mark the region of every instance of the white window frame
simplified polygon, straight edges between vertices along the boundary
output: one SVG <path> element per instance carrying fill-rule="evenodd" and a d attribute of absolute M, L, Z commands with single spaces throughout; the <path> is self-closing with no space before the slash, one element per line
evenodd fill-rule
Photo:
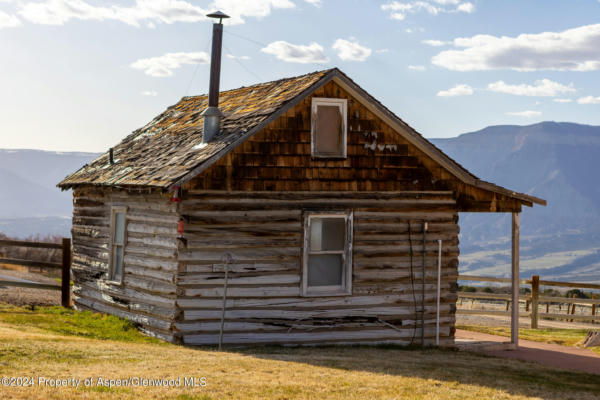
<path fill-rule="evenodd" d="M 347 99 L 335 98 L 323 98 L 313 97 L 311 105 L 311 156 L 317 158 L 347 158 Z M 319 154 L 316 148 L 316 122 L 318 106 L 338 106 L 340 109 L 342 117 L 343 154 L 339 155 L 325 154 Z"/>
<path fill-rule="evenodd" d="M 353 264 L 352 260 L 353 246 L 353 211 L 345 212 L 310 212 L 305 215 L 304 224 L 303 259 L 303 264 L 302 295 L 307 297 L 314 296 L 346 296 L 352 294 L 352 270 Z M 345 244 L 343 255 L 343 264 L 342 285 L 318 286 L 308 287 L 308 263 L 310 254 L 339 254 L 339 251 L 324 251 L 314 252 L 310 251 L 311 220 L 317 218 L 344 218 L 346 227 Z"/>
<path fill-rule="evenodd" d="M 124 275 L 124 264 L 125 249 L 127 241 L 127 206 L 114 206 L 111 208 L 110 227 L 110 241 L 109 245 L 110 250 L 109 269 L 109 281 L 118 284 L 122 284 Z M 123 244 L 115 244 L 116 228 L 116 213 L 124 213 L 123 240 Z M 115 249 L 118 245 L 122 247 L 123 255 L 121 269 L 121 276 L 119 280 L 115 280 L 115 268 L 114 261 Z"/>

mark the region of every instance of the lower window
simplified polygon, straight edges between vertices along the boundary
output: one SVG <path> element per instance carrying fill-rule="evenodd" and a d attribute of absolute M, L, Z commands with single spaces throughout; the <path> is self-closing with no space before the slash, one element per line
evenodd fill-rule
<path fill-rule="evenodd" d="M 305 220 L 304 241 L 303 290 L 303 295 L 344 295 L 351 294 L 352 268 L 352 213 L 311 213 L 307 215 Z"/>

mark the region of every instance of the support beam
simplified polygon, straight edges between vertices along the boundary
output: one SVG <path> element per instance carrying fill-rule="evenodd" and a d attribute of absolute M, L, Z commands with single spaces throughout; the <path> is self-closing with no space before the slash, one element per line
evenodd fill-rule
<path fill-rule="evenodd" d="M 512 212 L 512 233 L 511 237 L 512 245 L 511 257 L 512 257 L 511 289 L 512 298 L 511 321 L 511 342 L 515 349 L 518 348 L 519 314 L 519 251 L 520 229 L 520 213 L 516 212 Z"/>

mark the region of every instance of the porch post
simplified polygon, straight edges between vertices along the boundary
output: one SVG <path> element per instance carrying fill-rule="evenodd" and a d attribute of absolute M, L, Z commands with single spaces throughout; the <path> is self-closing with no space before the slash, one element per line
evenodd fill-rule
<path fill-rule="evenodd" d="M 511 321 L 511 342 L 514 346 L 515 350 L 518 346 L 519 316 L 519 253 L 520 219 L 520 212 L 512 212 L 512 250 L 511 254 L 512 260 L 512 272 L 511 276 L 512 280 L 512 298 Z"/>

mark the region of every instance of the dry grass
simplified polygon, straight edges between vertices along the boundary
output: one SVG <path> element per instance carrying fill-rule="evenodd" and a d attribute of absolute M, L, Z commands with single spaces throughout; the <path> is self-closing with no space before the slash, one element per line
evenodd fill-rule
<path fill-rule="evenodd" d="M 535 329 L 529 329 L 519 328 L 519 338 L 521 339 L 567 346 L 578 346 L 586 337 L 588 330 L 584 329 L 545 328 Z M 497 327 L 474 325 L 457 325 L 457 329 L 467 330 L 507 337 L 511 337 L 511 332 L 510 327 Z M 600 345 L 589 348 L 600 355 Z"/>
<path fill-rule="evenodd" d="M 6 318 L 0 322 L 0 376 L 25 376 L 57 378 L 117 378 L 136 377 L 153 378 L 206 377 L 207 387 L 179 387 L 171 388 L 125 387 L 53 388 L 36 386 L 28 388 L 1 388 L 2 398 L 37 399 L 105 398 L 110 399 L 150 398 L 201 399 L 365 399 L 516 399 L 533 398 L 556 399 L 594 399 L 600 391 L 600 381 L 596 376 L 550 369 L 543 366 L 452 351 L 432 350 L 410 350 L 395 348 L 347 347 L 295 348 L 267 347 L 220 351 L 208 348 L 198 349 L 159 343 L 141 343 L 136 340 L 104 340 L 56 333 L 15 320 L 8 322 Z M 77 326 L 78 314 L 73 313 L 71 322 Z"/>

